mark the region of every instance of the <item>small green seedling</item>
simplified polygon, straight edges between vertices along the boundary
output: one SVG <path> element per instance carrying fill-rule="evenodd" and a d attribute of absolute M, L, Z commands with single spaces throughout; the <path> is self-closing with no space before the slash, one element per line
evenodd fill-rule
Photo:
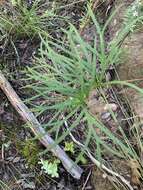
<path fill-rule="evenodd" d="M 14 6 L 20 5 L 21 1 L 22 0 L 11 0 L 11 4 Z"/>
<path fill-rule="evenodd" d="M 40 162 L 37 162 L 42 165 L 41 168 L 43 170 L 45 170 L 43 171 L 52 177 L 54 177 L 58 178 L 59 177 L 58 170 L 58 165 L 60 162 L 61 161 L 57 159 L 52 162 L 51 162 L 47 160 L 40 159 Z"/>
<path fill-rule="evenodd" d="M 70 152 L 74 154 L 75 150 L 73 149 L 75 149 L 74 144 L 73 142 L 65 142 L 65 145 L 64 150 L 68 152 Z"/>
<path fill-rule="evenodd" d="M 83 156 L 85 155 L 81 155 L 80 158 L 80 162 L 83 164 L 87 164 L 87 159 Z"/>

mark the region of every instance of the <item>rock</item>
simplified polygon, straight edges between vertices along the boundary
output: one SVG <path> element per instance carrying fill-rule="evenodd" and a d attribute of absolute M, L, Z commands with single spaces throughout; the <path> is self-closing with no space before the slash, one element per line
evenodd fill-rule
<path fill-rule="evenodd" d="M 23 181 L 22 184 L 23 188 L 26 189 L 35 189 L 35 183 L 33 182 L 27 182 Z"/>
<path fill-rule="evenodd" d="M 116 105 L 118 104 L 112 103 L 108 103 L 110 104 L 106 104 L 104 108 L 105 111 L 110 111 L 111 109 L 114 113 L 116 111 L 118 106 Z"/>
<path fill-rule="evenodd" d="M 89 94 L 88 100 L 87 101 L 87 105 L 91 114 L 94 115 L 94 116 L 99 118 L 100 116 L 104 111 L 105 102 L 102 97 L 99 97 L 98 92 L 96 89 L 93 89 Z"/>
<path fill-rule="evenodd" d="M 4 181 L 8 181 L 9 179 L 9 175 L 6 173 L 4 173 L 3 178 Z"/>
<path fill-rule="evenodd" d="M 112 78 L 110 73 L 108 71 L 106 74 L 106 81 L 110 81 Z"/>
<path fill-rule="evenodd" d="M 14 157 L 12 156 L 10 156 L 5 159 L 8 161 L 13 161 Z"/>
<path fill-rule="evenodd" d="M 28 178 L 35 177 L 35 173 L 28 173 L 24 174 L 26 173 L 20 175 L 22 176 L 20 177 L 24 178 Z"/>
<path fill-rule="evenodd" d="M 111 119 L 111 113 L 109 112 L 105 112 L 101 114 L 101 119 L 106 120 L 107 120 L 107 121 Z"/>
<path fill-rule="evenodd" d="M 13 163 L 16 163 L 20 161 L 20 157 L 16 157 L 13 159 Z"/>

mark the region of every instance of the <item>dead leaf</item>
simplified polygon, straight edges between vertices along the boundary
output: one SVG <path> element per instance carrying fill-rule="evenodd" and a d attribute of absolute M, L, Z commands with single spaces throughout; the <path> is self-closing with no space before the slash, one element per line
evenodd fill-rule
<path fill-rule="evenodd" d="M 131 169 L 131 182 L 135 185 L 139 185 L 141 183 L 140 180 L 141 176 L 140 169 L 141 168 L 139 162 L 137 160 L 133 159 L 132 158 L 129 162 L 129 165 Z"/>

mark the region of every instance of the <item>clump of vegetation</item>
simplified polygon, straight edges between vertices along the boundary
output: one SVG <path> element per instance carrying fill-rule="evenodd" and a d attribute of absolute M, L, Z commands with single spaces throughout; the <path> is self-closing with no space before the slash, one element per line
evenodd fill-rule
<path fill-rule="evenodd" d="M 70 142 L 65 142 L 65 145 L 64 150 L 68 152 L 70 152 L 74 154 L 75 150 L 73 149 L 75 149 L 74 144 L 72 141 Z"/>
<path fill-rule="evenodd" d="M 125 82 L 118 81 L 108 82 L 105 79 L 107 70 L 111 65 L 118 64 L 121 52 L 120 44 L 131 30 L 131 28 L 143 18 L 142 16 L 137 18 L 125 25 L 123 27 L 116 38 L 108 45 L 106 45 L 104 34 L 115 13 L 112 14 L 106 22 L 102 29 L 96 20 L 95 16 L 88 6 L 88 13 L 94 23 L 98 36 L 94 41 L 95 42 L 91 45 L 84 41 L 75 27 L 71 24 L 69 30 L 63 30 L 67 38 L 68 43 L 66 45 L 62 42 L 50 40 L 41 37 L 41 46 L 39 50 L 39 58 L 36 58 L 36 65 L 31 68 L 28 68 L 28 78 L 34 82 L 28 86 L 33 89 L 37 93 L 36 96 L 31 98 L 30 101 L 39 98 L 44 99 L 43 103 L 34 107 L 36 112 L 37 110 L 38 115 L 48 112 L 52 113 L 53 115 L 49 122 L 44 125 L 50 132 L 55 133 L 56 144 L 62 142 L 70 133 L 74 129 L 78 129 L 79 126 L 82 120 L 86 127 L 85 135 L 86 139 L 84 144 L 83 153 L 88 147 L 88 145 L 91 140 L 97 145 L 97 155 L 101 156 L 104 149 L 122 158 L 130 159 L 132 157 L 136 159 L 138 158 L 136 151 L 132 147 L 126 135 L 120 126 L 119 129 L 124 138 L 121 140 L 106 127 L 104 125 L 97 116 L 91 113 L 88 101 L 90 94 L 94 91 L 98 92 L 102 97 L 104 102 L 107 102 L 106 98 L 103 92 L 103 88 L 109 86 L 107 85 L 120 84 L 127 85 L 134 88 L 142 93 L 141 89 Z M 106 138 L 110 140 L 111 144 L 99 137 L 101 136 L 96 132 L 98 128 Z M 68 128 L 64 129 L 65 122 L 69 124 Z M 112 114 L 112 115 L 116 122 L 116 116 Z M 98 38 L 99 43 L 97 46 L 97 38 Z M 77 160 L 79 161 L 80 154 Z"/>
<path fill-rule="evenodd" d="M 17 145 L 19 150 L 20 150 L 21 154 L 23 155 L 26 160 L 28 164 L 31 168 L 36 166 L 38 162 L 39 158 L 40 149 L 37 144 L 36 142 L 31 139 L 29 139 L 24 142 Z"/>
<path fill-rule="evenodd" d="M 30 5 L 24 1 L 20 0 L 21 1 L 11 1 L 4 6 L 3 5 L 0 9 L 0 39 L 10 38 L 14 38 L 23 37 L 27 36 L 31 38 L 39 35 L 39 33 L 48 36 L 48 31 L 52 28 L 50 27 L 54 27 L 52 21 L 58 19 L 60 19 L 60 16 L 57 16 L 55 12 L 54 8 L 47 7 L 46 3 L 45 8 L 41 9 L 41 6 L 44 6 L 40 4 L 40 1 L 35 1 Z"/>
<path fill-rule="evenodd" d="M 60 162 L 60 160 L 56 159 L 55 160 L 51 162 L 51 161 L 41 159 L 39 163 L 39 164 L 43 165 L 41 167 L 42 170 L 45 170 L 43 171 L 49 175 L 51 175 L 51 177 L 59 177 L 58 168 L 58 166 Z"/>
<path fill-rule="evenodd" d="M 10 189 L 7 184 L 0 180 L 0 186 L 2 190 L 10 190 Z"/>

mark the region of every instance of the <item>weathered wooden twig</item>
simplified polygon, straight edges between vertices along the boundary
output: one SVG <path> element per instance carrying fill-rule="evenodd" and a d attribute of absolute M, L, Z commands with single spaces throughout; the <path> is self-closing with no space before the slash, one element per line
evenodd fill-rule
<path fill-rule="evenodd" d="M 30 123 L 31 129 L 35 135 L 46 148 L 54 144 L 55 143 L 54 141 L 46 132 L 42 127 L 39 122 L 34 115 L 28 108 L 21 100 L 14 90 L 10 84 L 4 76 L 0 70 L 0 87 L 5 94 L 9 100 L 10 102 L 20 115 L 23 119 L 26 122 Z M 62 163 L 65 168 L 74 178 L 79 179 L 80 179 L 81 175 L 83 171 L 78 165 L 74 163 L 60 147 L 59 145 L 54 145 L 56 146 L 52 146 L 51 150 L 54 155 L 61 160 Z"/>

